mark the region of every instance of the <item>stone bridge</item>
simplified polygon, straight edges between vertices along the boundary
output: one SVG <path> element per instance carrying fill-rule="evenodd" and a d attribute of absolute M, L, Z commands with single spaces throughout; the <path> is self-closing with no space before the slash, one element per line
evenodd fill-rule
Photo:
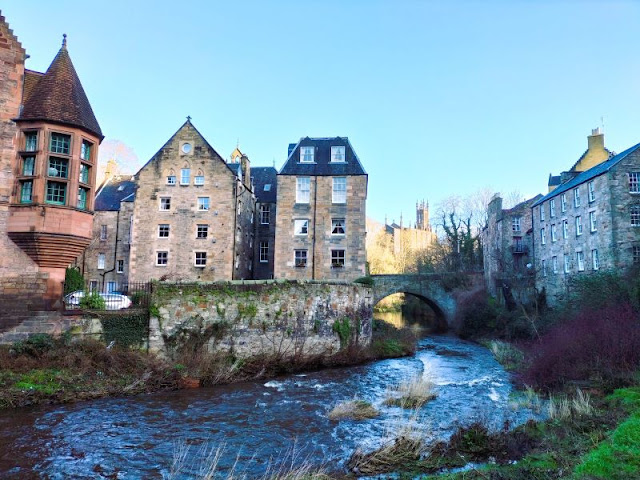
<path fill-rule="evenodd" d="M 452 326 L 452 322 L 455 316 L 457 303 L 451 292 L 444 285 L 451 283 L 445 281 L 450 277 L 446 274 L 393 274 L 389 275 L 371 275 L 374 280 L 373 295 L 373 303 L 374 305 L 387 296 L 392 294 L 401 293 L 410 294 L 420 298 L 424 301 L 431 307 L 438 318 L 445 321 L 448 326 Z"/>

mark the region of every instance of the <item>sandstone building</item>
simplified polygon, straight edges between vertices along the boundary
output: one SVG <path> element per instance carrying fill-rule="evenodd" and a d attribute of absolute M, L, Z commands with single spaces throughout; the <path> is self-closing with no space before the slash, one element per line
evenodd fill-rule
<path fill-rule="evenodd" d="M 23 311 L 56 308 L 60 305 L 65 269 L 91 242 L 98 146 L 104 138 L 68 53 L 65 36 L 60 50 L 45 73 L 25 69 L 26 52 L 0 15 L 0 274 L 0 296 L 5 313 L 16 307 Z"/>
<path fill-rule="evenodd" d="M 435 239 L 429 220 L 429 204 L 424 201 L 416 202 L 416 219 L 414 228 L 410 225 L 405 228 L 402 215 L 400 217 L 400 225 L 393 222 L 389 225 L 385 220 L 385 232 L 391 236 L 394 255 L 398 256 L 407 251 L 414 251 L 425 250 L 434 243 Z"/>
<path fill-rule="evenodd" d="M 367 175 L 347 138 L 314 138 L 304 137 L 296 144 L 289 144 L 288 157 L 277 178 L 277 199 L 278 213 L 276 221 L 274 274 L 276 278 L 293 279 L 331 279 L 352 280 L 365 274 L 366 266 L 366 217 Z"/>

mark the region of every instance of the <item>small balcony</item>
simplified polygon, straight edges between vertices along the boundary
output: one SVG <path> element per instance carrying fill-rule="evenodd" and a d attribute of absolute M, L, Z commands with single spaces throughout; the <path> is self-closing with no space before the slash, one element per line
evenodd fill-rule
<path fill-rule="evenodd" d="M 521 255 L 530 253 L 529 252 L 529 248 L 527 245 L 521 244 L 515 244 L 511 246 L 511 250 L 512 254 L 516 254 Z"/>

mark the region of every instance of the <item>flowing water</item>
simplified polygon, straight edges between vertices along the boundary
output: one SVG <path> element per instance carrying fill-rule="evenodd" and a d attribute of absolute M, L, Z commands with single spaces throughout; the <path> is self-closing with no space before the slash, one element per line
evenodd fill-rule
<path fill-rule="evenodd" d="M 511 384 L 508 375 L 485 348 L 450 336 L 429 336 L 421 340 L 415 356 L 374 362 L 366 365 L 288 376 L 266 381 L 124 398 L 110 398 L 68 405 L 40 407 L 0 412 L 0 478 L 88 479 L 105 477 L 122 479 L 161 478 L 168 476 L 177 451 L 186 451 L 183 473 L 178 478 L 195 478 L 206 462 L 203 457 L 220 448 L 218 471 L 224 473 L 235 467 L 235 472 L 256 478 L 283 459 L 302 461 L 325 465 L 329 469 L 340 469 L 356 447 L 373 450 L 407 423 L 409 413 L 401 408 L 383 406 L 388 387 L 417 375 L 429 375 L 436 384 L 437 397 L 421 409 L 415 424 L 433 441 L 447 438 L 458 427 L 479 420 L 501 429 L 506 421 L 511 425 L 521 423 L 537 414 L 525 408 L 510 407 Z M 357 397 L 369 401 L 381 410 L 381 415 L 373 420 L 331 422 L 326 415 L 335 403 Z"/>

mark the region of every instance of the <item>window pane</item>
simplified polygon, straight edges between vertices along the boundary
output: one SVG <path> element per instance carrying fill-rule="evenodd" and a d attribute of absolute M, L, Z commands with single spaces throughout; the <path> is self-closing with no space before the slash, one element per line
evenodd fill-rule
<path fill-rule="evenodd" d="M 26 176 L 33 176 L 35 172 L 35 157 L 31 156 L 28 156 L 23 158 L 23 169 L 22 174 Z"/>
<path fill-rule="evenodd" d="M 64 183 L 48 181 L 47 184 L 46 203 L 57 204 L 61 205 L 65 204 L 66 198 L 66 184 Z"/>
<path fill-rule="evenodd" d="M 180 180 L 181 185 L 188 185 L 190 182 L 190 169 L 188 168 L 183 168 L 185 169 L 181 169 L 181 182 Z"/>
<path fill-rule="evenodd" d="M 56 157 L 49 157 L 49 164 L 47 173 L 49 177 L 68 178 L 68 160 Z"/>
<path fill-rule="evenodd" d="M 21 203 L 31 203 L 32 201 L 32 191 L 33 183 L 30 179 L 29 181 L 25 181 L 21 183 L 21 195 L 20 199 Z"/>
<path fill-rule="evenodd" d="M 80 187 L 78 193 L 78 202 L 77 207 L 80 209 L 86 209 L 87 203 L 87 189 Z"/>
<path fill-rule="evenodd" d="M 333 182 L 332 203 L 346 203 L 346 181 L 347 181 L 346 177 L 334 177 Z"/>
<path fill-rule="evenodd" d="M 67 135 L 55 133 L 51 133 L 50 140 L 50 151 L 54 153 L 69 154 L 70 148 L 70 135 Z"/>
<path fill-rule="evenodd" d="M 86 160 L 90 160 L 91 158 L 91 154 L 92 144 L 86 141 L 83 141 L 81 147 L 81 159 Z"/>
<path fill-rule="evenodd" d="M 298 177 L 296 180 L 297 184 L 296 185 L 296 203 L 309 203 L 310 197 L 310 177 Z"/>
<path fill-rule="evenodd" d="M 89 166 L 83 163 L 81 163 L 80 168 L 80 173 L 79 178 L 80 182 L 87 184 L 89 183 L 90 170 Z"/>
<path fill-rule="evenodd" d="M 37 149 L 37 132 L 26 132 L 25 135 L 25 151 L 36 151 Z"/>
<path fill-rule="evenodd" d="M 202 211 L 206 211 L 209 210 L 209 197 L 198 197 L 198 210 Z"/>

